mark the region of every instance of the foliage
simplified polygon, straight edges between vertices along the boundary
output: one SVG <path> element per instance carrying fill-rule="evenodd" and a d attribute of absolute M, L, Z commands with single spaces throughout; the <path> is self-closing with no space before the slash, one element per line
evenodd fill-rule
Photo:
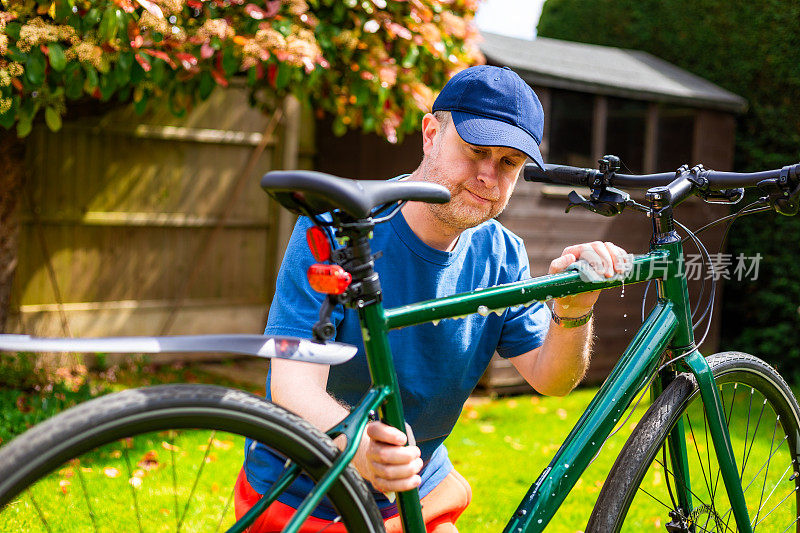
<path fill-rule="evenodd" d="M 644 50 L 701 76 L 747 99 L 749 104 L 748 112 L 738 118 L 735 165 L 737 170 L 747 171 L 777 168 L 800 160 L 800 78 L 800 37 L 794 24 L 800 17 L 800 4 L 779 0 L 761 0 L 745 3 L 732 3 L 715 0 L 698 0 L 693 2 L 644 0 L 547 0 L 538 27 L 538 35 L 568 40 Z M 751 352 L 773 362 L 781 362 L 783 368 L 797 368 L 800 361 L 800 318 L 797 307 L 800 297 L 798 261 L 800 218 L 786 219 L 775 214 L 739 219 L 732 231 L 728 252 L 752 257 L 759 252 L 763 257 L 757 283 L 732 282 L 726 283 L 723 313 L 723 346 Z"/>
<path fill-rule="evenodd" d="M 91 98 L 101 101 L 131 102 L 142 113 L 152 100 L 165 100 L 174 114 L 183 114 L 199 100 L 207 98 L 216 85 L 226 86 L 234 76 L 246 76 L 254 104 L 272 110 L 277 99 L 289 93 L 308 99 L 319 113 L 333 113 L 335 130 L 342 133 L 349 127 L 378 132 L 394 142 L 399 134 L 413 130 L 432 103 L 433 93 L 455 72 L 483 59 L 476 45 L 477 33 L 471 22 L 478 0 L 270 0 L 248 3 L 244 0 L 0 0 L 5 11 L 0 11 L 0 122 L 6 129 L 16 125 L 18 136 L 27 135 L 39 110 L 51 130 L 58 130 L 69 101 Z"/>
<path fill-rule="evenodd" d="M 72 370 L 61 368 L 50 374 L 37 365 L 37 358 L 31 353 L 5 353 L 0 360 L 0 446 L 18 434 L 65 409 L 105 392 L 105 388 L 91 388 L 85 377 L 85 369 L 79 366 Z"/>

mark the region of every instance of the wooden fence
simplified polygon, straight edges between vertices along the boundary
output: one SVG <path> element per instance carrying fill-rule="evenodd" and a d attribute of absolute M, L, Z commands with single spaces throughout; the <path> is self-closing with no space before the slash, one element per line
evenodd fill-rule
<path fill-rule="evenodd" d="M 273 168 L 311 168 L 313 152 L 313 120 L 291 99 L 269 117 L 250 107 L 243 86 L 219 91 L 182 119 L 161 110 L 140 117 L 127 109 L 77 123 L 66 123 L 60 132 L 52 133 L 42 127 L 34 130 L 27 145 L 27 174 L 20 240 L 19 260 L 12 297 L 9 330 L 28 334 L 76 336 L 262 332 L 277 272 L 293 218 L 273 203 L 258 185 L 260 175 Z"/>

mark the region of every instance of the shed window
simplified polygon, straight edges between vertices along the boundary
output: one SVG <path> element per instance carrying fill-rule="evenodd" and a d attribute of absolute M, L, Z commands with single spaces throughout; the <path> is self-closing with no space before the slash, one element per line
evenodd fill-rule
<path fill-rule="evenodd" d="M 657 149 L 656 156 L 656 172 L 673 171 L 683 164 L 693 165 L 698 162 L 692 161 L 692 150 L 694 142 L 694 125 L 695 111 L 685 108 L 659 108 Z"/>
<path fill-rule="evenodd" d="M 628 170 L 633 173 L 642 173 L 644 162 L 644 144 L 648 105 L 644 102 L 612 98 L 608 98 L 608 113 L 606 127 L 606 148 L 605 153 L 619 156 L 623 165 L 622 172 Z"/>
<path fill-rule="evenodd" d="M 549 124 L 549 147 L 548 162 L 564 164 L 582 167 L 595 167 L 591 156 L 592 134 L 592 123 L 594 100 L 594 96 L 589 94 L 562 90 L 551 90 L 551 104 Z"/>

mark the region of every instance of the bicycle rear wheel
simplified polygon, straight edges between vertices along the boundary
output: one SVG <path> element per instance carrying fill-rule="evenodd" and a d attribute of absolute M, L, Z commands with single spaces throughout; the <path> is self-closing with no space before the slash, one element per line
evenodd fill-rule
<path fill-rule="evenodd" d="M 251 437 L 302 468 L 313 479 L 320 479 L 339 453 L 330 439 L 301 418 L 257 396 L 231 389 L 205 385 L 167 385 L 129 390 L 96 399 L 73 408 L 31 429 L 0 449 L 0 531 L 224 531 L 234 523 L 233 487 L 244 457 L 244 437 Z M 361 477 L 349 466 L 327 494 L 349 532 L 383 532 L 381 516 Z"/>
<path fill-rule="evenodd" d="M 681 374 L 659 396 L 645 414 L 626 443 L 610 472 L 597 501 L 587 527 L 586 532 L 602 533 L 664 529 L 671 521 L 672 531 L 737 531 L 736 524 L 731 512 L 696 382 L 692 374 Z M 800 439 L 800 409 L 790 389 L 776 371 L 758 358 L 739 352 L 724 352 L 707 358 L 720 391 L 753 531 L 784 533 L 791 531 L 800 532 L 798 446 Z M 685 484 L 676 480 L 665 441 L 679 419 L 683 420 L 690 480 Z M 692 501 L 692 511 L 678 510 L 676 491 L 687 487 Z"/>

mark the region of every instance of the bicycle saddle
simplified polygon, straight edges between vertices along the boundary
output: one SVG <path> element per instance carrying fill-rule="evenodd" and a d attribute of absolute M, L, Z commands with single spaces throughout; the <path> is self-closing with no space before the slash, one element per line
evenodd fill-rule
<path fill-rule="evenodd" d="M 447 203 L 450 199 L 449 191 L 441 185 L 415 181 L 378 181 L 346 179 L 323 173 L 311 171 L 271 171 L 264 175 L 261 181 L 262 188 L 284 207 L 297 214 L 320 214 L 337 209 L 357 219 L 368 218 L 375 207 L 400 201 L 419 201 L 431 203 Z"/>

